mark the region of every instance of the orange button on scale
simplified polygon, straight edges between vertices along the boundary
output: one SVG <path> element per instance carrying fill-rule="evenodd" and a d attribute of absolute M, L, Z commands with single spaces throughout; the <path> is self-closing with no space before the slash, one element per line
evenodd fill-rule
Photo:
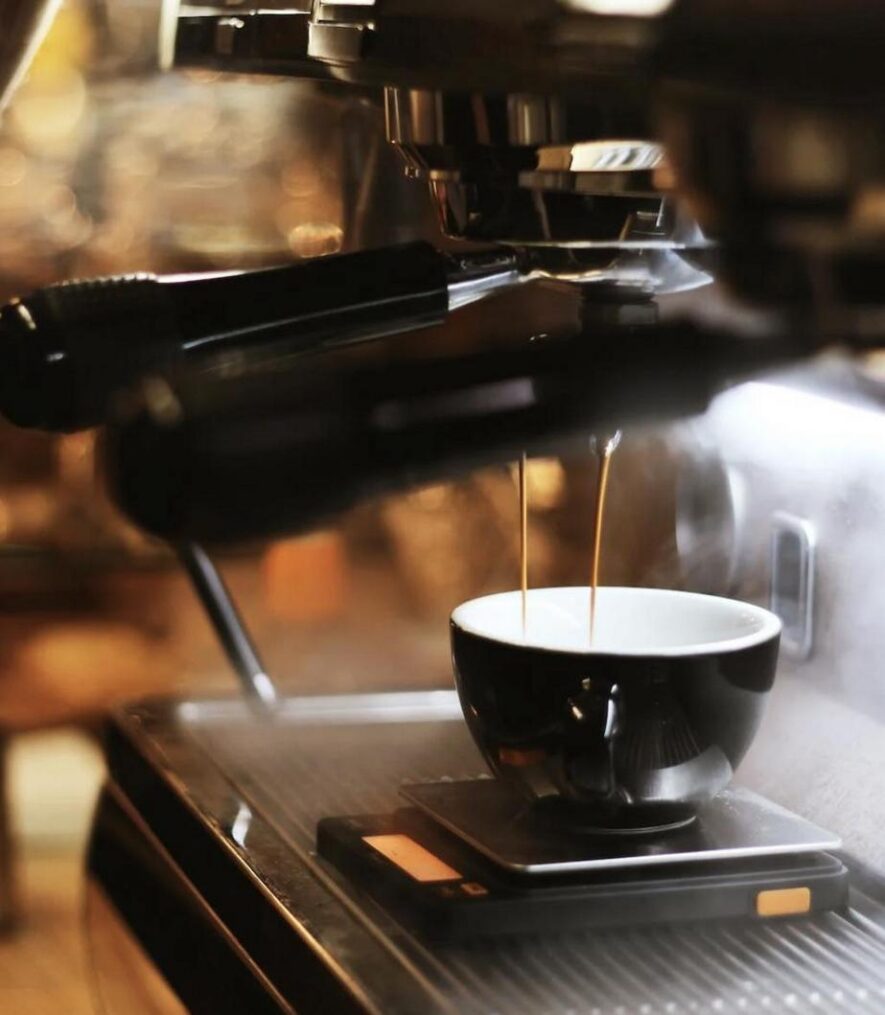
<path fill-rule="evenodd" d="M 756 915 L 765 918 L 809 913 L 811 909 L 811 890 L 807 887 L 802 886 L 791 888 L 766 890 L 760 891 L 756 897 Z"/>

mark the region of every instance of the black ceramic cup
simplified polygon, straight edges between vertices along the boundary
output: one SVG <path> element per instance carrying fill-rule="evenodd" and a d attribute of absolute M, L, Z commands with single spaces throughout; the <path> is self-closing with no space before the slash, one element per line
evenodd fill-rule
<path fill-rule="evenodd" d="M 527 623 L 523 632 L 519 591 L 469 600 L 455 609 L 450 622 L 454 671 L 462 708 L 472 735 L 496 775 L 519 790 L 553 820 L 592 831 L 617 833 L 655 831 L 691 822 L 697 808 L 727 785 L 756 733 L 775 672 L 781 623 L 775 615 L 757 606 L 718 597 L 669 590 L 604 587 L 598 590 L 594 638 L 589 642 L 589 588 L 530 589 L 527 600 Z"/>

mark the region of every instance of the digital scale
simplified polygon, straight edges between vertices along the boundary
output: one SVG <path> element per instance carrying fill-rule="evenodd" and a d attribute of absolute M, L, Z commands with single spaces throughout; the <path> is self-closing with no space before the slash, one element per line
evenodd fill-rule
<path fill-rule="evenodd" d="M 830 852 L 841 847 L 838 837 L 745 789 L 727 789 L 700 810 L 692 824 L 663 833 L 640 835 L 592 835 L 551 823 L 521 797 L 492 778 L 407 784 L 400 789 L 407 806 L 387 814 L 323 818 L 317 825 L 317 852 L 383 906 L 426 936 L 442 939 L 730 918 L 763 919 L 837 909 L 847 904 L 847 868 Z"/>

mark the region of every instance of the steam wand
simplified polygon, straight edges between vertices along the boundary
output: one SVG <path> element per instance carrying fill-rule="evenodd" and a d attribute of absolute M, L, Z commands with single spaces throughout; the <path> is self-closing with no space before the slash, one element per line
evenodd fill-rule
<path fill-rule="evenodd" d="M 221 575 L 203 548 L 195 542 L 181 542 L 175 548 L 178 556 L 234 670 L 248 699 L 260 711 L 272 712 L 278 701 L 278 695 L 273 682 L 267 673 L 245 624 Z"/>

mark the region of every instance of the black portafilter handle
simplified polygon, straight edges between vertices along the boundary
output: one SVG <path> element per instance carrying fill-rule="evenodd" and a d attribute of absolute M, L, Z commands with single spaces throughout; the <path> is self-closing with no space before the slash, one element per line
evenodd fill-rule
<path fill-rule="evenodd" d="M 105 465 L 112 497 L 136 524 L 162 538 L 225 543 L 301 531 L 373 496 L 462 474 L 474 468 L 515 459 L 521 452 L 548 453 L 603 426 L 673 418 L 702 411 L 716 392 L 727 384 L 808 353 L 785 339 L 746 338 L 676 322 L 643 329 L 612 328 L 572 338 L 530 342 L 504 354 L 481 352 L 443 359 L 347 361 L 343 353 L 318 354 L 286 370 L 266 369 L 232 378 L 213 374 L 146 381 L 106 432 Z"/>
<path fill-rule="evenodd" d="M 387 248 L 307 260 L 281 267 L 211 276 L 170 276 L 132 275 L 50 285 L 8 305 L 0 313 L 0 412 L 18 426 L 68 432 L 102 424 L 113 393 L 142 375 L 218 351 L 283 345 L 292 353 L 325 344 L 365 340 L 431 325 L 444 321 L 450 307 L 451 260 L 427 243 L 416 242 Z"/>

